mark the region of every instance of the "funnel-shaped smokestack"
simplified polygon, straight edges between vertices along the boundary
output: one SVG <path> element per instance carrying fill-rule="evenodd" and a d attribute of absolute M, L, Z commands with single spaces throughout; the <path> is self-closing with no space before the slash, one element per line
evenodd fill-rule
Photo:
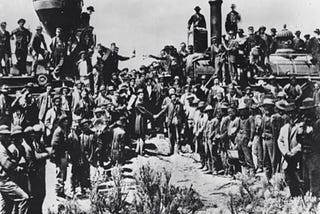
<path fill-rule="evenodd" d="M 218 42 L 221 43 L 222 27 L 222 17 L 221 6 L 223 1 L 221 0 L 211 0 L 209 1 L 210 7 L 210 20 L 211 38 L 216 37 Z M 212 44 L 212 41 L 211 42 Z"/>

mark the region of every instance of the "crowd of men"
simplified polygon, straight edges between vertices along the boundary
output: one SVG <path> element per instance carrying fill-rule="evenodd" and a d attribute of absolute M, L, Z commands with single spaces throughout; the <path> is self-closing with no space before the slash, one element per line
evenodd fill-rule
<path fill-rule="evenodd" d="M 305 97 L 294 75 L 290 76 L 290 82 L 282 87 L 271 74 L 267 80 L 252 84 L 240 85 L 237 77 L 239 66 L 245 59 L 256 66 L 264 65 L 269 54 L 274 52 L 272 47 L 276 32 L 273 28 L 272 35 L 265 34 L 266 28 L 262 27 L 255 33 L 253 27 L 249 27 L 249 36 L 244 36 L 241 28 L 234 32 L 235 26 L 229 26 L 228 38 L 223 38 L 222 44 L 218 46 L 214 37 L 210 55 L 217 72 L 213 77 L 202 76 L 198 79 L 186 74 L 186 58 L 193 53 L 192 47 L 182 43 L 179 51 L 173 46 L 165 46 L 159 56 L 149 55 L 157 61 L 148 66 L 141 66 L 138 70 L 118 69 L 118 61 L 131 59 L 119 55 L 115 42 L 108 48 L 100 44 L 96 47 L 88 46 L 79 53 L 77 65 L 79 73 L 75 76 L 76 80 L 73 88 L 66 87 L 54 88 L 49 83 L 45 87 L 45 92 L 34 98 L 32 93 L 35 87 L 31 83 L 26 85 L 24 89 L 11 96 L 8 85 L 1 85 L 0 92 L 0 170 L 1 213 L 12 213 L 13 209 L 20 213 L 42 213 L 42 206 L 45 196 L 45 179 L 47 158 L 56 165 L 56 195 L 65 198 L 65 185 L 67 174 L 67 167 L 71 163 L 71 173 L 72 193 L 86 196 L 91 187 L 90 176 L 90 168 L 108 168 L 124 162 L 129 150 L 133 148 L 137 155 L 145 155 L 145 141 L 147 137 L 159 133 L 164 133 L 170 140 L 171 155 L 187 152 L 199 153 L 201 158 L 201 169 L 207 174 L 232 176 L 239 172 L 251 174 L 265 173 L 269 180 L 276 173 L 284 171 L 292 197 L 302 194 L 309 190 L 317 196 L 320 192 L 318 179 L 320 171 L 316 164 L 320 156 L 320 148 L 318 144 L 320 129 L 318 117 L 320 98 L 319 85 L 315 83 L 313 97 Z M 227 52 L 228 64 L 231 69 L 230 78 L 227 82 L 221 72 L 221 59 L 224 55 L 222 49 Z M 298 31 L 295 39 L 289 39 L 297 51 L 308 51 L 307 41 L 300 40 Z M 52 47 L 65 48 L 59 37 L 62 29 L 58 28 L 52 43 Z M 9 52 L 2 52 L 5 43 L 0 43 L 0 56 L 10 60 Z M 31 34 L 17 29 L 14 34 L 23 37 Z M 55 61 L 59 64 L 63 55 L 57 53 Z M 39 37 L 36 41 L 45 44 L 39 28 Z M 37 53 L 45 55 L 44 49 L 34 49 Z M 239 21 L 240 17 L 226 19 Z M 302 170 L 304 182 L 299 178 Z M 0 35 L 5 28 L 2 22 Z M 20 44 L 29 43 L 23 39 Z M 25 21 L 19 20 L 22 27 Z M 198 14 L 192 19 L 197 20 Z M 18 66 L 25 66 L 24 62 Z"/>

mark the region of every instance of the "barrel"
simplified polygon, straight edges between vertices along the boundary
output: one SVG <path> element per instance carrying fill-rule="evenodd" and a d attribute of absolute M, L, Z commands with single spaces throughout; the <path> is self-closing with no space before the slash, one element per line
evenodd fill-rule
<path fill-rule="evenodd" d="M 83 4 L 81 0 L 33 0 L 34 8 L 41 22 L 49 35 L 52 37 L 55 35 L 55 29 L 60 26 L 66 34 L 72 30 L 77 29 L 80 23 L 80 18 Z"/>

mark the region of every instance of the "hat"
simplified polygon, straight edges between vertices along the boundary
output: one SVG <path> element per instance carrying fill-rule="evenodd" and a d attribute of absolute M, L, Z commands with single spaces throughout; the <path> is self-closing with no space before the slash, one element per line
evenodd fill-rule
<path fill-rule="evenodd" d="M 277 101 L 275 104 L 276 108 L 283 111 L 285 110 L 287 103 L 288 105 L 287 101 L 283 100 L 279 100 L 281 101 Z"/>
<path fill-rule="evenodd" d="M 238 33 L 244 33 L 244 30 L 241 28 L 239 28 L 238 31 Z"/>
<path fill-rule="evenodd" d="M 264 30 L 265 32 L 266 28 L 265 26 L 261 26 L 261 28 L 260 26 L 258 31 L 263 30 Z"/>
<path fill-rule="evenodd" d="M 5 134 L 10 135 L 8 134 L 12 134 L 11 133 L 8 126 L 6 125 L 1 125 L 0 128 L 0 134 L 4 135 Z"/>
<path fill-rule="evenodd" d="M 79 57 L 83 54 L 86 54 L 86 51 L 80 51 L 78 55 Z"/>
<path fill-rule="evenodd" d="M 296 110 L 296 106 L 295 103 L 287 103 L 284 110 L 286 112 L 290 112 Z"/>
<path fill-rule="evenodd" d="M 40 26 L 40 25 L 36 27 L 36 30 L 42 30 L 43 29 L 42 26 Z"/>
<path fill-rule="evenodd" d="M 80 125 L 85 125 L 83 124 L 89 123 L 90 125 L 91 121 L 92 120 L 86 119 L 85 118 L 80 121 Z"/>
<path fill-rule="evenodd" d="M 5 22 L 1 22 L 0 25 L 2 26 L 6 26 L 8 24 Z"/>
<path fill-rule="evenodd" d="M 54 96 L 52 100 L 54 102 L 56 101 L 54 100 L 60 99 L 61 101 L 61 96 L 57 94 L 55 95 Z"/>
<path fill-rule="evenodd" d="M 9 89 L 10 88 L 6 85 L 4 85 L 0 88 L 0 92 L 4 93 L 8 93 Z"/>
<path fill-rule="evenodd" d="M 281 92 L 278 92 L 277 97 L 280 98 L 284 98 L 286 96 L 284 92 L 283 91 L 279 91 Z"/>
<path fill-rule="evenodd" d="M 240 101 L 238 108 L 238 110 L 243 110 L 248 108 L 249 107 L 245 104 L 247 103 L 241 102 Z"/>
<path fill-rule="evenodd" d="M 192 106 L 196 106 L 197 107 L 200 101 L 198 98 L 196 98 L 192 100 L 191 104 Z"/>
<path fill-rule="evenodd" d="M 197 6 L 193 9 L 196 11 L 200 11 L 202 9 L 198 6 Z"/>
<path fill-rule="evenodd" d="M 276 28 L 271 28 L 270 31 L 274 33 L 278 32 L 277 31 Z"/>
<path fill-rule="evenodd" d="M 299 30 L 295 32 L 295 35 L 300 35 L 301 34 L 301 30 L 300 32 Z"/>
<path fill-rule="evenodd" d="M 18 126 L 13 126 L 11 132 L 11 136 L 18 135 L 22 134 L 23 132 L 23 130 L 21 126 L 17 125 Z"/>
<path fill-rule="evenodd" d="M 308 97 L 310 98 L 305 98 L 302 102 L 302 104 L 300 108 L 298 109 L 303 110 L 307 110 L 314 109 L 316 106 L 314 100 L 315 99 Z"/>
<path fill-rule="evenodd" d="M 144 93 L 143 89 L 141 88 L 140 87 L 137 91 L 137 94 Z"/>
<path fill-rule="evenodd" d="M 211 106 L 213 105 L 207 105 L 205 109 L 203 110 L 206 112 L 212 111 L 215 109 Z"/>
<path fill-rule="evenodd" d="M 229 107 L 228 103 L 224 102 L 218 107 L 221 109 L 228 109 Z"/>
<path fill-rule="evenodd" d="M 70 88 L 66 86 L 63 86 L 60 88 L 60 92 L 61 94 L 64 89 L 67 89 L 68 93 L 67 91 L 68 94 L 70 92 Z"/>
<path fill-rule="evenodd" d="M 254 27 L 253 26 L 249 26 L 248 29 L 249 30 L 253 31 L 254 29 Z"/>
<path fill-rule="evenodd" d="M 175 76 L 174 79 L 175 80 L 180 80 L 180 77 L 179 76 Z"/>
<path fill-rule="evenodd" d="M 198 104 L 197 109 L 201 109 L 205 107 L 206 105 L 204 101 L 200 101 Z"/>
<path fill-rule="evenodd" d="M 320 28 L 319 30 L 318 28 L 314 30 L 314 34 L 315 33 L 319 35 L 320 35 Z"/>
<path fill-rule="evenodd" d="M 168 92 L 170 94 L 168 95 L 175 94 L 176 91 L 175 88 L 170 88 Z"/>
<path fill-rule="evenodd" d="M 34 132 L 34 128 L 31 126 L 29 126 L 24 129 L 24 133 L 27 133 Z"/>
<path fill-rule="evenodd" d="M 86 8 L 88 9 L 86 10 L 90 11 L 95 12 L 94 7 L 92 6 L 90 6 Z"/>
<path fill-rule="evenodd" d="M 26 20 L 22 18 L 20 18 L 17 23 L 19 24 L 23 22 L 24 24 L 26 21 Z"/>
<path fill-rule="evenodd" d="M 236 8 L 236 5 L 235 4 L 231 4 L 231 8 Z"/>
<path fill-rule="evenodd" d="M 146 70 L 148 68 L 144 65 L 141 65 L 139 69 L 142 70 Z"/>
<path fill-rule="evenodd" d="M 275 105 L 273 99 L 269 98 L 265 98 L 263 101 L 262 105 L 264 106 L 269 105 L 275 106 L 273 105 Z"/>
<path fill-rule="evenodd" d="M 35 84 L 31 82 L 28 82 L 25 87 L 30 88 L 36 87 L 35 86 Z"/>
<path fill-rule="evenodd" d="M 44 127 L 43 124 L 37 124 L 33 126 L 34 133 L 35 132 L 43 132 L 44 131 Z"/>
<path fill-rule="evenodd" d="M 305 33 L 304 38 L 310 38 L 310 34 L 306 34 Z"/>
<path fill-rule="evenodd" d="M 101 85 L 99 89 L 99 92 L 107 90 L 105 89 L 107 88 L 103 85 Z"/>
<path fill-rule="evenodd" d="M 190 100 L 194 100 L 195 98 L 195 96 L 191 94 L 185 98 L 190 101 Z"/>
<path fill-rule="evenodd" d="M 95 113 L 105 112 L 104 111 L 102 108 L 99 107 L 95 109 L 94 112 Z"/>

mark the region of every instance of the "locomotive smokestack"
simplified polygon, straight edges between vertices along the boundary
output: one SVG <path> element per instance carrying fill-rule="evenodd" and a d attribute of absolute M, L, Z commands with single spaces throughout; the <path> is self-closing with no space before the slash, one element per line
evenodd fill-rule
<path fill-rule="evenodd" d="M 223 1 L 221 0 L 211 0 L 209 1 L 210 7 L 210 27 L 211 31 L 210 38 L 214 37 L 214 36 L 216 37 L 218 42 L 221 43 L 222 27 L 222 17 L 221 6 Z M 209 43 L 212 43 L 211 39 L 210 40 L 211 42 Z"/>

